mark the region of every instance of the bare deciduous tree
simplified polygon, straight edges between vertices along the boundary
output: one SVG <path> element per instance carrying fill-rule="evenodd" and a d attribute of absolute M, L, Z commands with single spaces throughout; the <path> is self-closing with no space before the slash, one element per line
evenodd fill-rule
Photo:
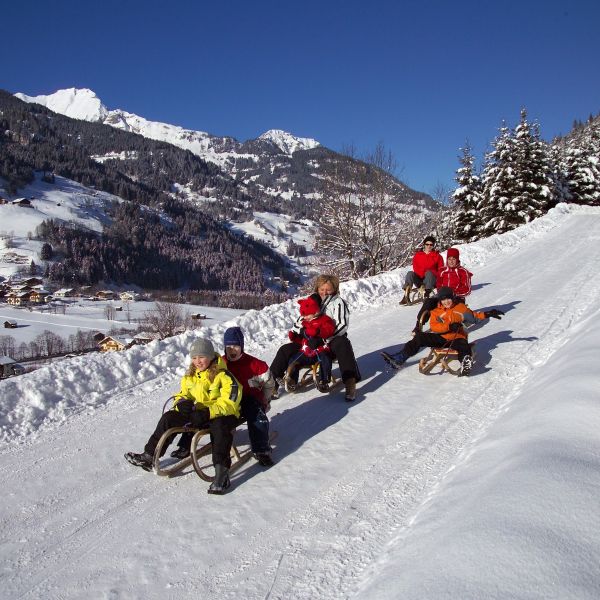
<path fill-rule="evenodd" d="M 392 154 L 380 143 L 373 153 L 362 162 L 355 159 L 352 148 L 347 154 L 348 161 L 332 161 L 330 169 L 326 171 L 316 247 L 323 265 L 344 278 L 358 278 L 373 275 L 406 264 L 414 252 L 414 248 L 423 236 L 428 226 L 425 213 L 402 202 L 405 188 L 393 175 L 396 166 Z"/>
<path fill-rule="evenodd" d="M 172 336 L 181 331 L 191 326 L 191 317 L 181 306 L 173 303 L 165 302 L 155 302 L 155 309 L 144 313 L 144 317 L 147 325 L 153 332 L 158 333 L 161 339 Z"/>

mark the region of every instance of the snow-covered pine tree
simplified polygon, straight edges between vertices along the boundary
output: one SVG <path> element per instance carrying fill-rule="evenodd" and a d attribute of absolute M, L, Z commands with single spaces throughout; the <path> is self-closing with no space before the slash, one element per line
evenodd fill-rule
<path fill-rule="evenodd" d="M 459 158 L 460 166 L 457 170 L 455 179 L 458 185 L 452 194 L 452 205 L 445 224 L 452 239 L 452 244 L 477 240 L 477 231 L 478 219 L 477 208 L 480 202 L 482 193 L 481 180 L 474 170 L 475 161 L 468 140 L 462 149 L 462 154 Z"/>
<path fill-rule="evenodd" d="M 483 179 L 484 185 L 482 212 L 483 228 L 488 234 L 505 232 L 545 214 L 555 203 L 551 163 L 547 144 L 541 140 L 537 124 L 530 124 L 527 120 L 526 110 L 522 108 L 520 122 L 512 133 L 505 126 L 501 127 L 499 136 L 494 143 L 494 149 L 487 156 Z"/>
<path fill-rule="evenodd" d="M 567 201 L 579 204 L 600 205 L 600 134 L 591 126 L 581 140 L 574 141 L 568 144 L 565 155 L 567 192 Z"/>
<path fill-rule="evenodd" d="M 481 236 L 488 236 L 500 231 L 505 231 L 510 228 L 506 226 L 505 208 L 514 194 L 515 182 L 514 153 L 513 149 L 514 140 L 508 127 L 503 123 L 499 129 L 499 133 L 492 143 L 492 150 L 485 155 L 482 177 L 482 192 L 477 209 L 479 219 L 478 230 Z"/>

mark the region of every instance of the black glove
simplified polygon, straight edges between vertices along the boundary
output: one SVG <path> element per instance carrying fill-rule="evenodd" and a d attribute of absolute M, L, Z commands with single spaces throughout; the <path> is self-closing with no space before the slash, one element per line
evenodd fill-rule
<path fill-rule="evenodd" d="M 306 341 L 308 341 L 308 345 L 310 349 L 315 350 L 317 349 L 324 344 L 324 340 L 320 337 L 311 337 Z"/>
<path fill-rule="evenodd" d="M 489 310 L 484 312 L 484 317 L 489 318 L 501 319 L 501 316 L 505 314 L 503 311 L 494 308 L 494 309 Z"/>
<path fill-rule="evenodd" d="M 208 426 L 210 419 L 210 412 L 208 408 L 196 408 L 191 414 L 191 422 L 194 427 L 204 428 Z"/>
<path fill-rule="evenodd" d="M 460 323 L 451 323 L 449 327 L 449 331 L 452 332 L 457 333 L 461 331 L 462 329 L 462 324 Z"/>
<path fill-rule="evenodd" d="M 182 416 L 189 417 L 193 411 L 194 405 L 194 401 L 187 399 L 181 400 L 176 404 L 176 409 Z"/>

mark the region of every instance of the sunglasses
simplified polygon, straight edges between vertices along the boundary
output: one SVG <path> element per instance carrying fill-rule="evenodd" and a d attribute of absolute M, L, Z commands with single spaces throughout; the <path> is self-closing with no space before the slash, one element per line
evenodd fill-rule
<path fill-rule="evenodd" d="M 423 245 L 428 246 L 432 246 L 435 244 L 431 243 L 426 243 Z"/>

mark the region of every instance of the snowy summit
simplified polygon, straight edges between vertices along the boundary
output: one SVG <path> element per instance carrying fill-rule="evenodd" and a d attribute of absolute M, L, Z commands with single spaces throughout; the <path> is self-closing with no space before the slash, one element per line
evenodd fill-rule
<path fill-rule="evenodd" d="M 302 138 L 296 137 L 282 130 L 276 129 L 272 129 L 262 134 L 258 139 L 272 142 L 274 144 L 285 154 L 289 154 L 290 155 L 299 150 L 305 150 L 314 148 L 320 145 L 317 141 L 311 138 Z"/>

